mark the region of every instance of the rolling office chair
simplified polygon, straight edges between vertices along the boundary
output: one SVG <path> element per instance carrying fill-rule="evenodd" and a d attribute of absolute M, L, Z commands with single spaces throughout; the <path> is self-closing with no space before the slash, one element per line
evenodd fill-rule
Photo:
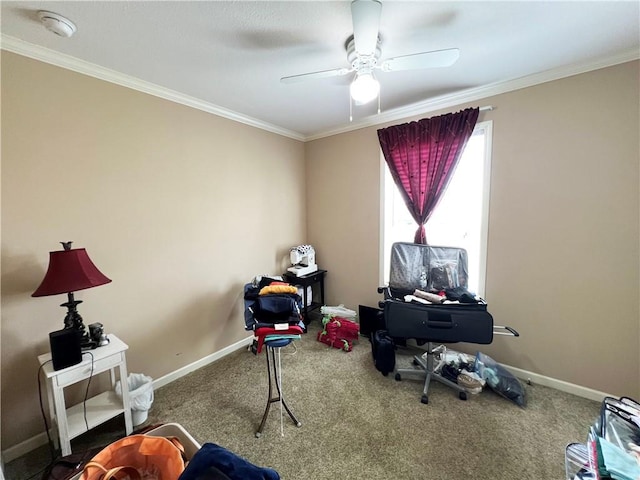
<path fill-rule="evenodd" d="M 519 336 L 516 331 L 508 327 L 494 326 L 492 317 L 485 302 L 472 303 L 424 304 L 412 294 L 417 292 L 446 292 L 460 295 L 461 302 L 473 301 L 466 289 L 468 284 L 467 251 L 461 248 L 432 246 L 399 242 L 392 245 L 389 285 L 377 290 L 385 295 L 379 306 L 383 308 L 386 328 L 390 336 L 397 339 L 416 339 L 419 345 L 426 345 L 426 353 L 413 357 L 413 365 L 419 368 L 397 369 L 395 379 L 400 382 L 403 375 L 424 377 L 424 386 L 420 402 L 427 404 L 430 381 L 434 380 L 457 391 L 460 399 L 467 400 L 467 390 L 439 373 L 435 364 L 436 344 L 463 342 L 481 344 L 490 344 L 494 334 Z"/>

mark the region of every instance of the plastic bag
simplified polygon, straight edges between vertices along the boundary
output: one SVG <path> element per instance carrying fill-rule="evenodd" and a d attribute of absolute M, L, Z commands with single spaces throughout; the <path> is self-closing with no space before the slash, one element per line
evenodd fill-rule
<path fill-rule="evenodd" d="M 473 369 L 473 365 L 475 362 L 475 357 L 471 355 L 461 352 L 455 350 L 449 349 L 444 345 L 439 345 L 433 349 L 434 357 L 436 364 L 433 370 L 437 372 L 446 364 L 452 364 L 459 369 L 468 368 Z M 426 351 L 422 356 L 426 363 L 428 355 Z"/>
<path fill-rule="evenodd" d="M 487 355 L 481 352 L 477 352 L 476 358 L 474 366 L 474 370 L 479 376 L 485 380 L 487 385 L 494 391 L 500 395 L 514 402 L 518 405 L 522 407 L 526 406 L 526 402 L 525 389 L 518 379 L 506 369 Z"/>
<path fill-rule="evenodd" d="M 153 387 L 152 383 L 153 379 L 151 377 L 138 373 L 130 373 L 127 380 L 129 390 L 130 404 L 131 409 L 135 411 L 145 411 L 150 409 L 154 399 Z M 120 381 L 117 381 L 115 387 L 116 394 L 120 397 L 122 396 L 122 387 Z"/>
<path fill-rule="evenodd" d="M 601 405 L 601 410 L 597 425 L 600 430 L 600 436 L 630 454 L 635 454 L 640 448 L 640 410 L 637 404 L 635 406 L 632 399 L 626 398 L 618 399 L 610 397 L 605 397 Z"/>
<path fill-rule="evenodd" d="M 352 319 L 356 317 L 356 312 L 347 308 L 345 308 L 343 304 L 336 306 L 323 306 L 319 309 L 323 315 L 336 316 L 344 317 L 348 319 Z"/>

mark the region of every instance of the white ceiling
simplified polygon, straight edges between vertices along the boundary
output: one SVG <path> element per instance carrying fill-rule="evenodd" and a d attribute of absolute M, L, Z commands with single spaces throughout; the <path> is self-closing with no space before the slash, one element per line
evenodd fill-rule
<path fill-rule="evenodd" d="M 640 57 L 640 1 L 501 2 L 403 1 L 385 0 L 383 4 L 380 31 L 383 58 L 454 47 L 460 48 L 460 59 L 449 68 L 376 73 L 381 85 L 381 115 L 376 115 L 374 104 L 354 107 L 352 123 L 349 119 L 349 77 L 337 77 L 284 85 L 280 77 L 348 66 L 344 44 L 352 32 L 350 1 L 11 1 L 1 1 L 2 48 L 132 87 L 303 140 L 310 139 L 404 115 L 417 108 L 423 112 L 461 99 L 472 100 L 518 87 Z M 58 37 L 45 29 L 38 20 L 37 10 L 47 10 L 64 15 L 77 24 L 78 32 L 71 38 Z"/>

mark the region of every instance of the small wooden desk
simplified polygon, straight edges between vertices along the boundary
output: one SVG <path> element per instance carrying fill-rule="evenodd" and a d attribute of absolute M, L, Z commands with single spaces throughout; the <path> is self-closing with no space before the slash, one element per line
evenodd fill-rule
<path fill-rule="evenodd" d="M 306 326 L 309 322 L 308 315 L 311 311 L 318 309 L 324 305 L 325 299 L 324 281 L 327 271 L 325 270 L 316 270 L 318 271 L 302 276 L 297 276 L 293 273 L 289 272 L 285 272 L 283 275 L 284 279 L 289 283 L 293 285 L 300 286 L 303 290 L 303 320 Z M 319 295 L 318 302 L 314 301 L 313 289 L 314 285 L 319 285 Z M 311 287 L 312 289 L 311 299 L 308 298 L 307 287 Z"/>

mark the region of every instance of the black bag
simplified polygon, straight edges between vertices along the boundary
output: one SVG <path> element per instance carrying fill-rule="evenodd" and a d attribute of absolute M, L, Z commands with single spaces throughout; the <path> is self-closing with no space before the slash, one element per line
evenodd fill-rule
<path fill-rule="evenodd" d="M 387 376 L 389 372 L 393 372 L 395 368 L 395 345 L 393 339 L 388 334 L 387 330 L 377 330 L 371 334 L 372 354 L 375 367 L 385 376 Z"/>
<path fill-rule="evenodd" d="M 270 294 L 260 296 L 251 307 L 253 312 L 254 319 L 258 322 L 265 323 L 277 323 L 290 321 L 292 316 L 294 323 L 300 321 L 300 314 L 301 306 L 299 294 Z"/>
<path fill-rule="evenodd" d="M 58 458 L 51 463 L 43 473 L 42 480 L 69 480 L 78 474 L 82 472 L 85 465 L 88 462 L 104 448 L 102 447 L 96 447 L 77 453 L 73 453 L 69 455 Z"/>

